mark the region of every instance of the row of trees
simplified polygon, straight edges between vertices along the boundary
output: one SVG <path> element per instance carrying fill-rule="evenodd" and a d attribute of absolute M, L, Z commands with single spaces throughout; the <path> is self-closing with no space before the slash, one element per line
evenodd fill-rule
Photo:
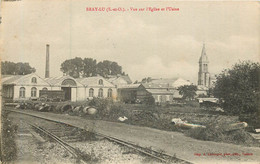
<path fill-rule="evenodd" d="M 64 74 L 69 75 L 75 78 L 82 77 L 89 77 L 99 75 L 105 77 L 106 77 L 109 75 L 119 75 L 117 74 L 123 75 L 126 73 L 122 72 L 122 67 L 116 62 L 114 62 L 106 60 L 98 62 L 94 59 L 90 58 L 85 58 L 83 59 L 79 57 L 75 57 L 77 58 L 67 60 L 62 63 L 61 65 L 61 69 L 60 69 Z"/>
<path fill-rule="evenodd" d="M 20 62 L 16 63 L 7 61 L 2 61 L 1 64 L 1 74 L 4 75 L 24 75 L 32 73 L 36 71 L 36 69 L 30 66 L 29 63 L 24 63 Z"/>

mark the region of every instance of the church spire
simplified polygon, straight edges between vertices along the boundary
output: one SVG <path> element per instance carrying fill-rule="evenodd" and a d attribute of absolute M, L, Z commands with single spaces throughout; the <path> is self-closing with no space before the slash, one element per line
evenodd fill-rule
<path fill-rule="evenodd" d="M 203 42 L 203 46 L 200 59 L 199 58 L 199 63 L 209 63 L 208 58 L 206 54 L 205 42 L 204 44 Z"/>
<path fill-rule="evenodd" d="M 199 61 L 199 65 L 198 80 L 198 85 L 202 85 L 208 87 L 210 86 L 210 75 L 208 69 L 208 67 L 209 61 L 207 56 L 206 53 L 205 43 L 203 43 L 203 46 L 201 54 Z"/>

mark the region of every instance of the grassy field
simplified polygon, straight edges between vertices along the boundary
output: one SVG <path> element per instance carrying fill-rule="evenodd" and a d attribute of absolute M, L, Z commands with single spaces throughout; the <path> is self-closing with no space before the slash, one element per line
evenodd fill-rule
<path fill-rule="evenodd" d="M 106 99 L 94 99 L 87 102 L 86 101 L 78 102 L 46 102 L 46 104 L 50 105 L 52 108 L 51 112 L 60 113 L 66 113 L 70 115 L 79 116 L 88 119 L 97 119 L 115 122 L 121 122 L 117 119 L 120 117 L 125 117 L 129 118 L 122 123 L 140 126 L 144 126 L 169 131 L 176 131 L 185 132 L 186 135 L 197 139 L 204 140 L 210 140 L 218 142 L 225 142 L 245 145 L 250 146 L 255 144 L 256 142 L 248 135 L 246 131 L 242 130 L 233 132 L 229 132 L 223 131 L 225 125 L 233 123 L 239 122 L 239 117 L 227 115 L 226 113 L 220 112 L 215 111 L 215 108 L 203 108 L 199 107 L 199 103 L 195 101 L 189 102 L 184 105 L 165 105 L 157 106 L 153 105 L 135 104 L 126 104 L 119 102 L 114 102 L 110 100 Z M 181 128 L 174 126 L 171 121 L 174 118 L 179 118 L 189 123 L 198 124 L 206 126 L 206 129 L 197 129 L 185 130 Z M 81 111 L 74 112 L 73 109 L 78 106 L 91 106 L 97 109 L 97 113 L 94 115 L 90 115 L 85 113 Z M 70 105 L 72 106 L 71 110 L 66 110 L 61 109 L 66 105 Z M 28 102 L 28 104 L 32 103 L 37 104 L 42 104 L 38 102 Z M 39 108 L 30 108 L 36 110 Z M 239 138 L 239 140 L 235 139 Z"/>

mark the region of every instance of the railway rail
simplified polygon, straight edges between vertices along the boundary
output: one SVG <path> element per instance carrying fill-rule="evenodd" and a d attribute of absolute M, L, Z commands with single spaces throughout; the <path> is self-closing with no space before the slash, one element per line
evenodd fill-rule
<path fill-rule="evenodd" d="M 80 152 L 75 148 L 66 142 L 61 139 L 57 136 L 50 132 L 38 126 L 32 124 L 28 122 L 25 122 L 28 124 L 42 133 L 43 133 L 58 143 L 69 152 L 74 156 L 77 161 L 78 162 L 83 161 L 88 162 L 84 160 L 84 157 L 83 157 L 81 152 Z"/>
<path fill-rule="evenodd" d="M 146 155 L 164 163 L 172 163 L 170 162 L 176 163 L 191 164 L 191 162 L 180 159 L 175 156 L 176 155 L 173 156 L 164 152 L 160 152 L 156 150 L 153 150 L 149 148 L 142 147 L 133 143 L 120 139 L 110 136 L 106 135 L 96 132 L 91 132 L 100 137 L 102 137 L 108 140 L 116 143 L 130 148 L 142 154 Z M 62 139 L 61 138 L 62 136 L 55 135 L 54 133 L 58 134 L 60 130 L 56 128 L 48 130 L 45 129 L 37 125 L 32 124 L 28 122 L 27 123 L 39 131 L 47 135 L 61 145 L 68 151 L 77 159 L 86 162 L 86 160 L 84 161 L 84 157 L 80 151 L 70 145 L 68 142 L 74 142 L 73 141 L 75 140 L 71 140 L 70 136 L 67 136 L 69 141 L 67 142 Z M 12 110 L 8 110 L 8 111 L 26 115 L 29 116 L 42 119 L 43 120 L 47 121 L 66 126 L 66 127 L 75 128 L 89 132 L 87 130 L 79 127 L 76 127 L 72 125 L 62 122 L 54 120 L 32 115 L 27 113 L 23 113 L 18 111 Z M 76 137 L 75 142 L 78 141 Z M 69 128 L 68 131 L 70 130 Z"/>

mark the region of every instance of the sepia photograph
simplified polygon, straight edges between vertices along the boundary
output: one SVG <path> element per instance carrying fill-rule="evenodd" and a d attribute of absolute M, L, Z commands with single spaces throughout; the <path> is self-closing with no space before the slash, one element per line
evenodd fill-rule
<path fill-rule="evenodd" d="M 0 0 L 0 44 L 1 76 L 0 98 L 1 106 L 0 159 L 3 164 L 121 164 L 169 164 L 260 163 L 260 16 L 260 1 L 192 1 L 168 0 L 164 1 L 88 0 Z"/>

